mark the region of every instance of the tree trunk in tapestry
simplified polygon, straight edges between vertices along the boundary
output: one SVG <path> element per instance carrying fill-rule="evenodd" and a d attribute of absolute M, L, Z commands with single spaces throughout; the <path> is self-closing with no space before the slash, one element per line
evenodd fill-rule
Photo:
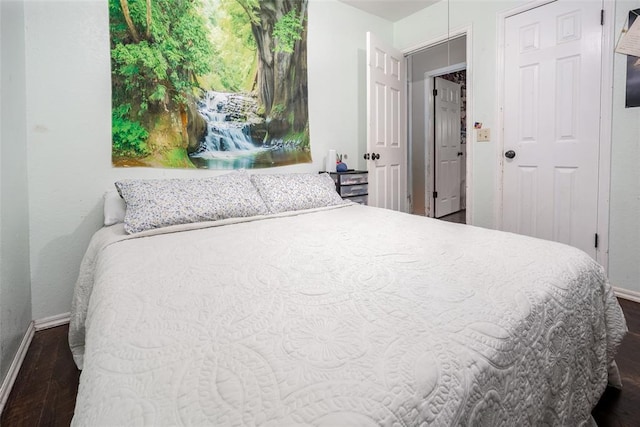
<path fill-rule="evenodd" d="M 109 0 L 112 68 L 112 161 L 115 166 L 137 166 L 222 169 L 271 167 L 311 161 L 309 138 L 307 82 L 307 0 L 187 0 L 178 2 L 169 0 Z"/>

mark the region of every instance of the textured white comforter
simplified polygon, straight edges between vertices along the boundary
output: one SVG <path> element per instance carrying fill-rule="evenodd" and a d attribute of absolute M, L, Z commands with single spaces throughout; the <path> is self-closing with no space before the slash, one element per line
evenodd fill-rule
<path fill-rule="evenodd" d="M 77 364 L 83 365 L 73 425 L 258 425 L 262 426 L 423 425 L 579 425 L 590 421 L 590 412 L 607 384 L 607 369 L 626 330 L 623 316 L 600 267 L 582 252 L 562 244 L 355 205 L 338 208 L 220 223 L 225 225 L 189 230 L 195 226 L 173 227 L 184 231 L 138 237 L 124 236 L 121 224 L 96 232 L 83 263 L 74 298 L 70 341 Z"/>

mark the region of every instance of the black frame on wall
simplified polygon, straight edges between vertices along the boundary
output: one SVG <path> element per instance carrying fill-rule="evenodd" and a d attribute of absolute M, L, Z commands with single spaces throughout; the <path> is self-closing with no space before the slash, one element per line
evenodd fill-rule
<path fill-rule="evenodd" d="M 627 66 L 626 89 L 625 108 L 640 107 L 640 57 L 629 55 L 627 55 Z M 628 25 L 630 29 L 635 20 L 640 14 L 640 9 L 629 10 Z"/>

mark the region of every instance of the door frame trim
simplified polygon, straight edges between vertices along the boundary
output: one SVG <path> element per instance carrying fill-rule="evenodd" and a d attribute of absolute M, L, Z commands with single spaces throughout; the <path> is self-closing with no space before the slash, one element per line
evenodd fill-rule
<path fill-rule="evenodd" d="M 599 236 L 599 246 L 596 250 L 597 259 L 608 274 L 609 268 L 609 245 L 610 201 L 611 162 L 612 140 L 613 102 L 614 45 L 615 3 L 611 0 L 603 0 L 604 20 L 602 46 L 601 80 L 600 131 L 600 160 L 599 164 L 598 213 L 597 231 Z"/>
<path fill-rule="evenodd" d="M 401 51 L 405 57 L 405 63 L 407 62 L 410 55 L 423 50 L 462 36 L 466 36 L 466 56 L 465 60 L 467 77 L 467 106 L 466 110 L 467 126 L 466 174 L 466 186 L 465 190 L 466 196 L 466 216 L 465 220 L 466 224 L 473 224 L 473 161 L 474 133 L 469 131 L 469 123 L 473 123 L 473 25 L 469 24 L 461 27 L 452 28 L 449 32 L 410 47 Z M 429 216 L 433 216 L 433 200 L 430 196 L 428 183 L 433 171 L 427 171 L 427 164 L 428 158 L 425 158 L 425 209 L 429 209 Z M 410 154 L 412 151 L 412 142 L 409 125 L 407 131 L 408 135 L 407 137 Z M 425 157 L 428 156 L 429 147 L 425 147 Z M 407 113 L 408 119 L 411 115 L 408 109 Z M 411 159 L 408 159 L 408 165 L 411 166 Z M 461 64 L 452 64 L 452 66 L 458 66 Z M 413 182 L 408 180 L 408 188 L 410 187 L 409 182 Z"/>
<path fill-rule="evenodd" d="M 598 166 L 598 206 L 596 231 L 599 240 L 596 252 L 596 261 L 600 263 L 608 274 L 609 260 L 609 219 L 611 164 L 611 149 L 613 90 L 613 76 L 614 56 L 609 54 L 613 49 L 614 44 L 613 33 L 615 21 L 615 7 L 614 0 L 601 0 L 605 15 L 604 24 L 602 28 L 601 55 L 600 133 L 599 157 Z M 503 182 L 504 120 L 503 111 L 504 103 L 505 31 L 507 18 L 560 0 L 538 0 L 507 10 L 497 15 L 496 79 L 501 83 L 496 85 L 496 114 L 498 130 L 496 144 L 496 185 L 494 195 L 495 204 L 494 217 L 495 228 L 501 230 L 503 226 Z"/>

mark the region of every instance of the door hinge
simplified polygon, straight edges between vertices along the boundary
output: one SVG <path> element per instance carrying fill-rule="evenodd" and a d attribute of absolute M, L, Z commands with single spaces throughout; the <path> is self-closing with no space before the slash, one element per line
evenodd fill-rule
<path fill-rule="evenodd" d="M 595 248 L 598 248 L 598 235 L 596 232 L 595 236 L 594 243 Z"/>
<path fill-rule="evenodd" d="M 604 17 L 605 13 L 604 9 L 601 9 L 600 20 L 601 20 L 600 22 L 602 27 L 604 24 Z"/>
<path fill-rule="evenodd" d="M 432 194 L 434 199 L 438 197 L 438 195 L 437 191 L 434 191 Z"/>
<path fill-rule="evenodd" d="M 434 97 L 437 96 L 437 89 L 433 89 L 433 95 Z"/>

